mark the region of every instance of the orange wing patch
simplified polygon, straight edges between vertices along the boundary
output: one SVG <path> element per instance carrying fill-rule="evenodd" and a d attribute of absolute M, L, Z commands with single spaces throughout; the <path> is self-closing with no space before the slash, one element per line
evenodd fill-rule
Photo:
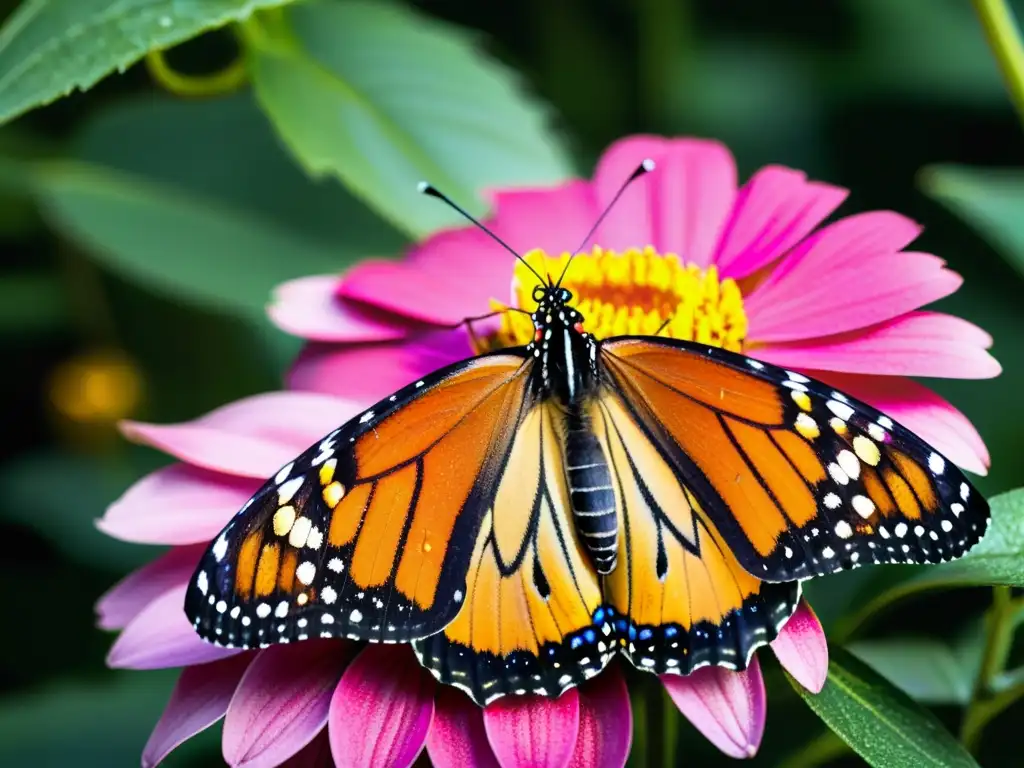
<path fill-rule="evenodd" d="M 597 673 L 614 656 L 614 641 L 593 622 L 602 602 L 601 588 L 576 535 L 571 516 L 560 437 L 562 413 L 551 404 L 538 404 L 523 418 L 499 480 L 492 507 L 477 538 L 470 564 L 464 608 L 442 633 L 413 644 L 421 660 L 440 679 L 464 689 L 481 705 L 507 693 L 529 691 L 553 696 Z"/>
<path fill-rule="evenodd" d="M 442 371 L 393 395 L 333 432 L 282 469 L 256 495 L 217 538 L 201 562 L 186 598 L 186 610 L 202 637 L 238 648 L 324 636 L 345 636 L 367 640 L 406 641 L 434 633 L 446 625 L 460 609 L 471 552 L 453 543 L 474 540 L 489 506 L 493 476 L 509 448 L 521 407 L 527 401 L 530 362 L 513 353 L 481 357 Z"/>
<path fill-rule="evenodd" d="M 960 556 L 982 537 L 989 516 L 988 505 L 956 467 L 913 434 L 873 408 L 808 377 L 729 352 L 678 341 L 649 338 L 622 338 L 605 343 L 601 357 L 629 415 L 659 450 L 671 472 L 680 478 L 706 515 L 706 528 L 718 534 L 746 571 L 767 581 L 786 581 L 824 574 L 873 562 L 938 562 Z"/>
<path fill-rule="evenodd" d="M 619 541 L 619 566 L 605 578 L 606 599 L 617 616 L 619 641 L 631 663 L 647 671 L 685 674 L 707 663 L 743 669 L 753 649 L 770 641 L 795 609 L 799 595 L 798 584 L 767 584 L 753 577 L 740 566 L 720 534 L 693 496 L 630 414 L 620 396 L 607 391 L 593 406 L 591 421 L 611 467 L 622 536 Z"/>

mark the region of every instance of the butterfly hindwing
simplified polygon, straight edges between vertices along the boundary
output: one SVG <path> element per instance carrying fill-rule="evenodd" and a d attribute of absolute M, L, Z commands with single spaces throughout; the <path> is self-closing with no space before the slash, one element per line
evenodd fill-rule
<path fill-rule="evenodd" d="M 554 696 L 599 672 L 614 656 L 616 647 L 609 622 L 603 620 L 601 587 L 573 528 L 564 465 L 563 412 L 550 401 L 531 406 L 523 415 L 496 485 L 493 501 L 474 543 L 466 584 L 467 592 L 465 608 L 443 632 L 413 644 L 421 662 L 441 680 L 464 689 L 481 705 L 507 693 L 537 693 Z"/>
<path fill-rule="evenodd" d="M 623 395 L 628 408 L 721 535 L 745 570 L 766 581 L 790 581 L 873 563 L 934 563 L 960 556 L 982 537 L 988 521 L 988 505 L 957 467 L 909 431 L 873 408 L 808 377 L 729 352 L 687 342 L 647 337 L 623 337 L 607 341 L 601 353 L 613 387 Z"/>
<path fill-rule="evenodd" d="M 610 464 L 620 530 L 618 565 L 604 580 L 605 597 L 614 613 L 615 632 L 624 655 L 639 669 L 657 673 L 686 674 L 707 664 L 738 669 L 745 668 L 754 649 L 775 639 L 779 630 L 796 608 L 800 593 L 799 582 L 765 583 L 742 569 L 725 540 L 694 497 L 629 412 L 623 397 L 610 389 L 601 394 L 591 407 L 591 422 Z"/>
<path fill-rule="evenodd" d="M 202 638 L 232 647 L 251 647 L 323 636 L 343 636 L 364 640 L 403 642 L 438 631 L 451 621 L 460 609 L 471 552 L 465 543 L 474 541 L 489 502 L 494 475 L 514 433 L 514 413 L 527 396 L 530 364 L 514 352 L 482 356 L 440 371 L 394 394 L 317 442 L 268 481 L 222 531 L 201 560 L 186 594 L 186 613 Z"/>

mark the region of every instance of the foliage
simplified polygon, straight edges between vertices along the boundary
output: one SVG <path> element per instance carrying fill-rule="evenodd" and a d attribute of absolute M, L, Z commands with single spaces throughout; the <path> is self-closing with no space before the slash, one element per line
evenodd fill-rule
<path fill-rule="evenodd" d="M 787 727 L 769 728 L 757 764 L 852 764 L 851 750 L 872 765 L 1015 765 L 1024 671 L 1013 641 L 1024 614 L 1024 511 L 1022 433 L 1024 227 L 1020 126 L 999 79 L 1013 76 L 989 45 L 970 4 L 956 0 L 857 0 L 809 6 L 790 0 L 732 8 L 712 0 L 610 4 L 576 0 L 491 7 L 463 0 L 442 3 L 358 0 L 9 0 L 0 37 L 0 233 L 8 253 L 0 269 L 0 340 L 9 373 L 1 382 L 9 439 L 0 464 L 0 528 L 10 543 L 0 569 L 0 589 L 12 596 L 0 668 L 0 763 L 121 765 L 135 760 L 168 692 L 171 676 L 103 673 L 106 638 L 89 626 L 93 602 L 102 588 L 155 553 L 106 539 L 92 523 L 125 486 L 161 459 L 121 443 L 113 423 L 120 416 L 162 420 L 190 418 L 234 398 L 275 388 L 299 345 L 268 326 L 264 311 L 272 288 L 293 277 L 340 272 L 364 257 L 398 257 L 407 244 L 456 221 L 452 211 L 416 195 L 416 182 L 427 178 L 476 215 L 486 214 L 492 188 L 551 184 L 590 169 L 603 147 L 626 132 L 712 135 L 730 143 L 743 172 L 781 162 L 854 190 L 851 208 L 904 210 L 928 226 L 918 248 L 939 254 L 967 279 L 963 290 L 940 305 L 991 330 L 1005 374 L 994 382 L 935 383 L 979 427 L 993 455 L 993 472 L 979 484 L 991 498 L 994 520 L 984 541 L 962 560 L 933 567 L 867 569 L 808 585 L 834 644 L 828 682 L 817 697 L 768 675 L 772 715 Z M 142 393 L 98 420 L 76 419 L 55 396 L 55 370 L 112 351 L 130 362 Z M 636 709 L 642 729 L 634 752 L 670 765 L 723 759 L 648 701 Z M 214 739 L 174 757 L 183 764 L 201 764 L 217 752 Z M 46 604 L 23 592 L 27 578 Z"/>

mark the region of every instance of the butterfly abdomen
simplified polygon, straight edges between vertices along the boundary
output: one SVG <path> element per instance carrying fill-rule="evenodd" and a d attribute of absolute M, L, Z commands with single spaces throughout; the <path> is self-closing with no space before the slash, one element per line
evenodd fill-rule
<path fill-rule="evenodd" d="M 566 464 L 571 503 L 576 529 L 598 573 L 607 574 L 615 568 L 618 545 L 618 525 L 615 506 L 615 498 L 610 471 L 600 444 L 584 419 L 577 415 L 569 415 L 566 433 Z"/>

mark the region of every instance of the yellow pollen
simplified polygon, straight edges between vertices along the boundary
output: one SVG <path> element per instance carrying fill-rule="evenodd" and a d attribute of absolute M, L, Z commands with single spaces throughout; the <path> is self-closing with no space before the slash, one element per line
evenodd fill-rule
<path fill-rule="evenodd" d="M 571 304 L 584 316 L 584 330 L 599 339 L 621 335 L 652 335 L 660 331 L 663 336 L 741 352 L 748 327 L 741 292 L 735 281 L 729 278 L 720 280 L 715 266 L 703 268 L 683 263 L 675 253 L 660 254 L 649 246 L 642 249 L 632 248 L 621 253 L 596 247 L 590 253 L 577 253 L 561 285 L 573 293 Z M 517 312 L 503 314 L 500 330 L 483 347 L 524 346 L 533 340 L 535 329 L 530 316 Z M 514 305 L 532 312 L 537 307 L 532 292 L 539 282 L 524 264 L 517 261 L 513 272 L 512 291 Z M 569 258 L 568 252 L 554 258 L 538 248 L 526 254 L 525 259 L 541 275 L 560 276 Z"/>

